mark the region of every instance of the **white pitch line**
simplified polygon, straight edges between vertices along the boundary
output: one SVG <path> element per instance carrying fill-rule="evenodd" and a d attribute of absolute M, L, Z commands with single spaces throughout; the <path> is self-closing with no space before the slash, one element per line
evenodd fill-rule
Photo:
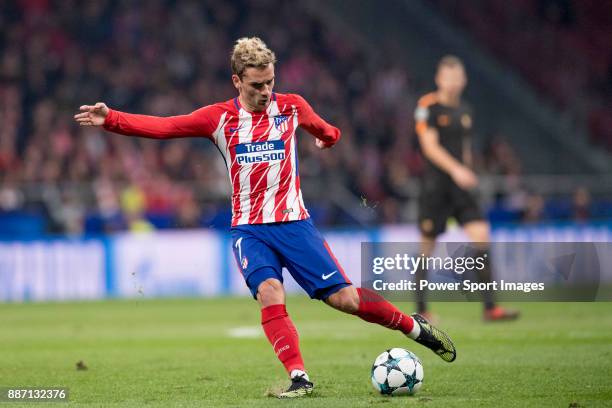
<path fill-rule="evenodd" d="M 240 327 L 236 327 L 232 328 L 227 331 L 227 336 L 235 338 L 257 338 L 263 336 L 262 328 L 259 326 L 244 326 Z"/>

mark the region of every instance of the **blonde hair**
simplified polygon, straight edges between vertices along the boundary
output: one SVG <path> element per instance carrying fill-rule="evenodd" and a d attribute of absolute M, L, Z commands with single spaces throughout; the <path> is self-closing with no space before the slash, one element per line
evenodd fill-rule
<path fill-rule="evenodd" d="M 244 37 L 237 40 L 234 46 L 231 58 L 231 64 L 232 72 L 241 78 L 246 68 L 250 67 L 261 68 L 265 68 L 267 65 L 276 63 L 276 56 L 259 37 Z"/>

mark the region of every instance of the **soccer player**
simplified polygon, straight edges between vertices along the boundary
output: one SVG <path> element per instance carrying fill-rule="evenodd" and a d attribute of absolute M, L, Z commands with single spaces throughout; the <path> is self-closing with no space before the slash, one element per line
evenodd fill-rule
<path fill-rule="evenodd" d="M 415 112 L 416 128 L 422 151 L 426 159 L 426 168 L 419 200 L 419 227 L 421 235 L 421 252 L 426 256 L 431 255 L 434 249 L 437 236 L 445 231 L 448 218 L 452 216 L 460 223 L 470 240 L 474 242 L 479 256 L 486 252 L 490 239 L 490 225 L 482 216 L 475 197 L 471 192 L 478 184 L 478 178 L 470 167 L 472 163 L 471 146 L 472 112 L 470 108 L 460 97 L 467 83 L 467 78 L 462 60 L 454 56 L 446 56 L 439 62 L 435 79 L 438 91 L 427 94 L 420 98 Z M 511 311 L 496 305 L 491 292 L 484 293 L 484 320 L 493 321 L 516 319 L 520 314 L 516 311 Z M 430 318 L 424 292 L 417 292 L 417 312 Z M 490 281 L 491 277 L 490 269 L 487 265 L 480 275 L 481 281 Z M 426 278 L 426 270 L 422 269 L 416 272 L 417 281 Z"/>
<path fill-rule="evenodd" d="M 182 137 L 206 137 L 216 145 L 226 163 L 233 192 L 231 200 L 233 215 L 231 225 L 234 252 L 238 266 L 253 296 L 260 304 L 263 330 L 291 380 L 291 386 L 278 397 L 291 398 L 311 394 L 313 385 L 306 372 L 300 351 L 297 331 L 286 310 L 282 271 L 284 266 L 311 298 L 322 300 L 333 308 L 402 333 L 429 348 L 446 361 L 453 362 L 456 356 L 455 347 L 447 335 L 431 325 L 419 315 L 406 315 L 376 293 L 354 287 L 310 219 L 302 198 L 298 171 L 296 129 L 300 126 L 316 138 L 316 145 L 322 149 L 330 148 L 340 139 L 340 131 L 322 119 L 300 95 L 273 93 L 276 57 L 260 38 L 240 38 L 235 44 L 231 58 L 232 81 L 239 95 L 227 101 L 203 107 L 187 115 L 158 117 L 126 113 L 110 109 L 103 103 L 81 106 L 75 120 L 82 126 L 102 126 L 109 131 L 126 135 L 163 139 Z"/>

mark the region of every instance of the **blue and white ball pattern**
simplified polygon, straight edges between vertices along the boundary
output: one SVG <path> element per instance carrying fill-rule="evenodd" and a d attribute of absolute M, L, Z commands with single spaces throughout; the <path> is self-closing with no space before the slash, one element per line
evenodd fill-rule
<path fill-rule="evenodd" d="M 413 394 L 419 390 L 422 385 L 424 374 L 422 364 L 417 356 L 411 352 L 401 348 L 392 348 L 380 354 L 376 359 L 372 367 L 371 378 L 373 387 L 379 392 L 384 395 L 406 395 Z"/>

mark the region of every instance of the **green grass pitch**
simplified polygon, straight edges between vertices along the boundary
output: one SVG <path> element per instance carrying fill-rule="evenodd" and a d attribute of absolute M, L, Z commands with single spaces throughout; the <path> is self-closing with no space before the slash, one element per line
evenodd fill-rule
<path fill-rule="evenodd" d="M 449 332 L 458 347 L 458 359 L 452 364 L 445 363 L 431 352 L 401 335 L 335 311 L 320 302 L 300 297 L 289 297 L 288 309 L 300 333 L 302 352 L 315 389 L 312 397 L 296 401 L 277 400 L 266 396 L 266 392 L 286 386 L 287 380 L 267 341 L 259 332 L 259 312 L 256 302 L 246 298 L 147 300 L 0 305 L 0 386 L 37 387 L 63 386 L 70 389 L 70 402 L 66 406 L 106 407 L 121 406 L 133 407 L 152 406 L 342 407 L 567 407 L 571 405 L 586 407 L 612 406 L 612 303 L 525 303 L 513 305 L 523 310 L 523 318 L 518 322 L 486 324 L 480 320 L 480 305 L 475 303 L 439 303 L 433 308 L 442 320 L 440 326 Z M 423 360 L 425 372 L 424 387 L 415 397 L 385 397 L 375 394 L 369 379 L 371 363 L 380 352 L 394 346 L 408 348 Z M 248 337 L 233 337 L 228 334 L 237 328 Z M 83 360 L 88 370 L 77 370 L 75 364 Z M 409 313 L 413 305 L 404 303 L 400 307 Z M 27 404 L 7 403 L 8 408 Z M 48 404 L 29 404 L 40 408 Z"/>

